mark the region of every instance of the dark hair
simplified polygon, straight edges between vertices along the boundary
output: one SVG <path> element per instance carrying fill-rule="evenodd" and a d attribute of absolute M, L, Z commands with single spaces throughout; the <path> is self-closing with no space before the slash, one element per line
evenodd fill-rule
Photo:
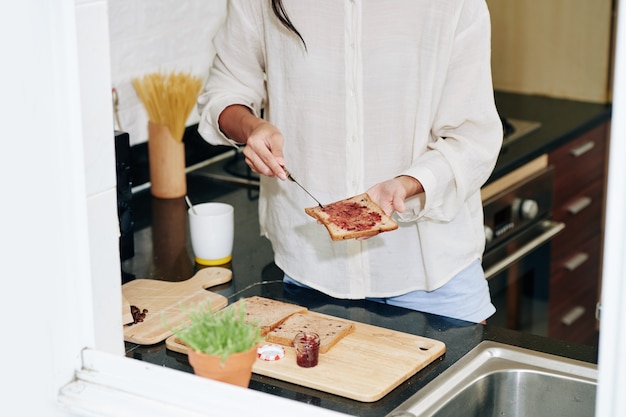
<path fill-rule="evenodd" d="M 302 42 L 306 50 L 307 49 L 306 44 L 303 38 L 299 32 L 295 27 L 291 21 L 283 5 L 282 0 L 271 0 L 271 4 L 273 11 L 275 15 L 283 25 L 290 31 L 297 35 Z"/>

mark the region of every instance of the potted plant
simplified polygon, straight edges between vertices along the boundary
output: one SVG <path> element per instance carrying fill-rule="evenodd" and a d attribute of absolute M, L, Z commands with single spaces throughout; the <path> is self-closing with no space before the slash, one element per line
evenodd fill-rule
<path fill-rule="evenodd" d="M 171 330 L 175 337 L 187 346 L 187 351 L 189 362 L 197 375 L 244 387 L 248 387 L 251 377 L 253 364 L 257 357 L 256 349 L 258 344 L 262 339 L 259 326 L 255 322 L 246 323 L 245 306 L 242 302 L 214 313 L 208 302 L 184 311 L 188 321 Z"/>

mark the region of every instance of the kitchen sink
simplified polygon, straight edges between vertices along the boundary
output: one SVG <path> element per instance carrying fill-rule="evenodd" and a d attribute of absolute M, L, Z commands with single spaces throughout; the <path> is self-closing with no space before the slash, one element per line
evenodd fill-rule
<path fill-rule="evenodd" d="M 571 417 L 594 416 L 597 381 L 597 365 L 499 343 L 485 341 L 481 343 L 443 373 L 389 414 L 388 417 L 493 417 Z"/>

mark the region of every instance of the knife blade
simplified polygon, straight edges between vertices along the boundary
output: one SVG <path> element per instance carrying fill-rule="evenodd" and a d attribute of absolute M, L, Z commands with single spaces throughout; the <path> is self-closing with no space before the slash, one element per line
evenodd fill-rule
<path fill-rule="evenodd" d="M 311 193 L 298 182 L 284 166 L 283 168 L 287 176 L 287 179 L 295 183 L 296 184 L 303 190 L 312 198 L 317 202 L 320 208 L 321 208 L 325 207 L 320 203 L 318 199 L 314 197 Z"/>

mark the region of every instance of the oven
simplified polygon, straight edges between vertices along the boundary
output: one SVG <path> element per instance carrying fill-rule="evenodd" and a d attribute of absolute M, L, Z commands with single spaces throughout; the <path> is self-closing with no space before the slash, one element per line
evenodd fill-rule
<path fill-rule="evenodd" d="M 484 208 L 486 244 L 482 263 L 489 286 L 493 303 L 498 311 L 486 321 L 491 325 L 547 336 L 550 266 L 550 240 L 566 226 L 551 219 L 553 186 L 554 182 L 552 168 L 547 165 L 547 156 L 544 155 L 506 177 L 498 184 L 492 184 L 483 190 L 483 204 Z M 490 196 L 487 189 L 492 190 Z"/>

